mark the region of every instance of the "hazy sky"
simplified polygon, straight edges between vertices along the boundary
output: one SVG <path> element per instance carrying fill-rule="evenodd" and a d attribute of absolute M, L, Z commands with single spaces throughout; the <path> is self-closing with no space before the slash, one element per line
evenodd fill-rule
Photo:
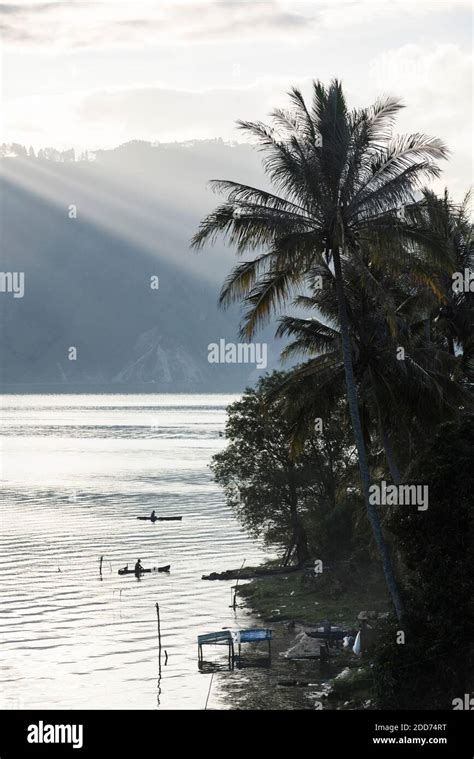
<path fill-rule="evenodd" d="M 463 0 L 392 0 L 386 3 L 380 0 L 339 0 L 304 2 L 234 2 L 230 0 L 179 2 L 102 0 L 98 2 L 42 2 L 36 1 L 2 4 L 2 141 L 16 141 L 27 145 L 84 148 L 111 147 L 131 139 L 167 141 L 220 136 L 226 139 L 240 139 L 233 122 L 238 118 L 257 119 L 282 102 L 289 85 L 298 84 L 305 90 L 313 77 L 328 80 L 335 75 L 342 78 L 351 104 L 365 105 L 382 93 L 401 95 L 407 106 L 399 122 L 399 131 L 421 131 L 444 138 L 454 154 L 445 170 L 445 180 L 458 195 L 471 183 L 472 77 L 472 15 L 470 3 Z"/>

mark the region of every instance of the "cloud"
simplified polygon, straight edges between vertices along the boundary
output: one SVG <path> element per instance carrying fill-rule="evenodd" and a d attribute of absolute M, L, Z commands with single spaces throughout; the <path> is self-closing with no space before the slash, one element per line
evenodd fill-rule
<path fill-rule="evenodd" d="M 265 120 L 274 107 L 288 103 L 285 94 L 294 83 L 307 92 L 312 75 L 328 81 L 332 76 L 341 77 L 350 105 L 363 107 L 384 93 L 399 95 L 407 105 L 399 120 L 398 131 L 421 131 L 442 137 L 453 151 L 442 180 L 456 185 L 458 194 L 470 182 L 471 148 L 471 58 L 466 28 L 469 17 L 466 2 L 417 2 L 400 0 L 396 3 L 343 0 L 327 2 L 237 2 L 222 0 L 188 2 L 111 0 L 76 2 L 33 2 L 3 5 L 3 23 L 15 51 L 7 51 L 4 60 L 3 124 L 5 141 L 90 149 L 113 146 L 132 139 L 175 141 L 213 137 L 241 139 L 234 122 L 239 118 Z M 16 55 L 20 45 L 29 55 Z"/>
<path fill-rule="evenodd" d="M 80 120 L 88 124 L 119 124 L 126 139 L 140 136 L 145 128 L 148 137 L 153 136 L 161 140 L 176 139 L 186 139 L 221 136 L 229 138 L 233 135 L 236 119 L 244 117 L 264 117 L 275 104 L 273 97 L 275 86 L 268 82 L 265 86 L 258 85 L 244 88 L 212 89 L 205 91 L 186 91 L 152 87 L 101 92 L 88 95 L 78 104 L 77 113 Z"/>
<path fill-rule="evenodd" d="M 294 82 L 290 79 L 286 80 L 269 78 L 260 80 L 248 87 L 210 88 L 202 91 L 182 90 L 163 87 L 136 87 L 60 93 L 48 92 L 33 96 L 12 98 L 6 102 L 3 115 L 3 140 L 7 142 L 19 141 L 37 148 L 52 144 L 56 147 L 86 149 L 107 148 L 134 139 L 155 140 L 165 142 L 222 137 L 227 140 L 242 139 L 234 124 L 238 118 L 265 118 L 274 106 L 286 104 L 286 93 Z"/>
<path fill-rule="evenodd" d="M 402 16 L 412 18 L 428 12 L 433 13 L 446 11 L 446 4 L 441 0 L 420 0 L 416 4 L 409 0 L 399 0 L 395 3 L 381 2 L 374 0 L 321 0 L 314 2 L 291 2 L 287 0 L 229 0 L 188 0 L 184 2 L 172 2 L 168 0 L 149 0 L 138 4 L 129 0 L 94 0 L 90 1 L 13 3 L 0 5 L 0 17 L 3 13 L 3 38 L 6 45 L 47 48 L 51 50 L 66 49 L 154 46 L 170 42 L 195 43 L 231 40 L 237 42 L 257 40 L 281 36 L 294 42 L 309 35 L 323 36 L 330 30 L 340 30 L 375 23 L 379 20 L 398 19 Z M 467 7 L 467 0 L 450 0 L 450 10 Z"/>
<path fill-rule="evenodd" d="M 141 46 L 169 41 L 196 42 L 229 39 L 239 40 L 244 32 L 249 40 L 277 33 L 286 37 L 298 31 L 308 33 L 317 15 L 305 7 L 305 12 L 291 10 L 275 0 L 267 0 L 263 2 L 214 2 L 199 0 L 192 2 L 166 2 L 154 1 L 137 4 L 127 0 L 118 3 L 107 0 L 88 2 L 77 1 L 73 2 L 10 4 L 0 5 L 0 16 L 3 15 L 4 42 L 11 45 L 25 40 L 38 47 L 49 45 L 59 49 L 75 48 L 126 46 Z"/>
<path fill-rule="evenodd" d="M 471 111 L 472 75 L 472 52 L 464 50 L 455 44 L 422 45 L 408 44 L 397 48 L 387 50 L 372 59 L 369 64 L 369 96 L 373 97 L 383 91 L 400 96 L 407 107 L 402 113 L 399 120 L 399 130 L 424 132 L 441 137 L 447 144 L 451 152 L 450 161 L 444 164 L 441 184 L 448 183 L 458 198 L 466 191 L 472 180 L 471 172 L 472 162 L 472 115 Z"/>

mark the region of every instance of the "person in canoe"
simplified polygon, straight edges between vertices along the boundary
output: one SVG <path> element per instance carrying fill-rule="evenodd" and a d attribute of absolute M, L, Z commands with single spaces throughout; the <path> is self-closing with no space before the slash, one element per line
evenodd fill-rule
<path fill-rule="evenodd" d="M 140 576 L 143 570 L 143 568 L 141 564 L 141 559 L 138 559 L 136 563 L 134 568 L 135 572 L 135 574 L 138 578 Z"/>
<path fill-rule="evenodd" d="M 151 513 L 150 519 L 152 522 L 156 520 L 155 510 L 154 509 Z"/>

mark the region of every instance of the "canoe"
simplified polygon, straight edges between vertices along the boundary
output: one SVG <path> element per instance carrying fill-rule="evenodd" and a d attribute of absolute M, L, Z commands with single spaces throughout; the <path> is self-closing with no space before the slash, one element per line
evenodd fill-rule
<path fill-rule="evenodd" d="M 166 565 L 161 567 L 145 568 L 141 570 L 140 574 L 149 573 L 162 573 L 162 572 L 166 573 L 170 571 L 170 565 Z M 124 568 L 118 570 L 118 575 L 124 575 L 135 574 L 135 569 L 128 569 Z"/>
<path fill-rule="evenodd" d="M 156 517 L 156 515 L 153 519 L 150 517 L 140 517 L 140 516 L 136 519 L 143 521 L 153 521 L 151 522 L 160 521 L 180 521 L 182 520 L 182 516 L 163 517 Z"/>

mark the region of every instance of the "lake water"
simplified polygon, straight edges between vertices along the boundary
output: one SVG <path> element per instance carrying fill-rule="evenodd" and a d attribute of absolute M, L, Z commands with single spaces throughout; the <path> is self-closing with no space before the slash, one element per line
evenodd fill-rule
<path fill-rule="evenodd" d="M 217 395 L 33 395 L 0 396 L 1 420 L 0 463 L 2 483 L 0 519 L 1 533 L 0 564 L 0 708 L 204 708 L 212 675 L 198 672 L 196 635 L 200 633 L 250 624 L 246 611 L 229 609 L 232 582 L 202 582 L 201 574 L 260 561 L 264 552 L 243 533 L 208 471 L 209 458 L 224 445 L 225 407 L 234 397 Z M 117 570 L 126 564 L 132 566 L 139 557 L 145 567 L 171 563 L 170 575 L 118 577 Z M 160 604 L 163 648 L 168 652 L 168 662 L 158 679 L 156 602 Z M 183 515 L 183 522 L 140 522 L 135 517 L 149 514 L 154 508 L 158 515 Z M 228 708 L 216 677 L 207 708 Z M 102 581 L 99 574 L 99 556 L 104 555 Z"/>

